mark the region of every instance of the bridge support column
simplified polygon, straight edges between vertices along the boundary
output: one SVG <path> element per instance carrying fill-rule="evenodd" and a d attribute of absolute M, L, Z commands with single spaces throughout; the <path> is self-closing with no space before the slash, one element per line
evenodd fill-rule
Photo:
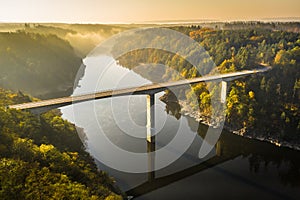
<path fill-rule="evenodd" d="M 147 97 L 147 142 L 148 162 L 148 181 L 151 181 L 155 179 L 155 171 L 154 173 L 155 165 L 154 167 L 155 157 L 154 153 L 155 149 L 155 94 L 148 94 Z"/>
<path fill-rule="evenodd" d="M 222 104 L 226 103 L 227 92 L 228 86 L 228 82 L 226 81 L 222 81 L 221 84 L 222 88 L 221 86 L 221 103 L 224 103 Z"/>
<path fill-rule="evenodd" d="M 154 143 L 155 143 L 155 109 L 155 94 L 150 94 L 148 95 L 147 96 L 147 142 Z"/>

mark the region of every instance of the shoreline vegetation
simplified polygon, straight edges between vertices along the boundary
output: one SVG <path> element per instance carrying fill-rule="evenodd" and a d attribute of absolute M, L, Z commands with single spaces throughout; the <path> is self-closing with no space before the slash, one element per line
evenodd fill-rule
<path fill-rule="evenodd" d="M 240 129 L 236 129 L 225 124 L 224 124 L 223 128 L 232 134 L 238 135 L 246 138 L 258 140 L 263 142 L 267 142 L 275 145 L 279 147 L 286 147 L 291 149 L 300 151 L 300 142 L 295 142 L 285 141 L 283 140 L 278 136 L 271 135 L 265 136 L 265 134 L 257 132 L 254 130 L 247 130 L 247 126 Z M 218 126 L 217 123 L 210 123 L 211 119 L 207 116 L 205 116 L 200 113 L 195 111 L 188 105 L 186 101 L 180 101 L 178 102 L 181 108 L 180 114 L 185 115 L 183 116 L 188 116 L 195 119 L 196 121 L 201 123 L 205 125 L 213 127 Z"/>

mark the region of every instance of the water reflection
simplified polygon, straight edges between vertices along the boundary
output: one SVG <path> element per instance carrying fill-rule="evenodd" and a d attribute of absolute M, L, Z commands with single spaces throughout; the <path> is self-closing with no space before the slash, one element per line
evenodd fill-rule
<path fill-rule="evenodd" d="M 180 113 L 181 108 L 180 104 L 177 102 L 170 102 L 166 104 L 166 110 L 167 114 L 171 114 L 171 115 L 175 116 L 176 119 L 179 120 L 181 116 L 181 111 Z"/>
<path fill-rule="evenodd" d="M 240 137 L 224 131 L 220 139 L 217 143 L 215 149 L 215 156 L 206 161 L 200 163 L 196 165 L 170 175 L 161 177 L 150 181 L 147 181 L 140 185 L 127 191 L 127 194 L 136 197 L 145 195 L 175 182 L 179 182 L 181 180 L 206 170 L 213 169 L 228 175 L 233 179 L 237 179 L 250 187 L 254 187 L 259 191 L 263 193 L 267 193 L 267 199 L 292 199 L 298 195 L 299 195 L 300 169 L 300 165 L 299 152 L 284 148 L 279 148 L 270 144 Z M 248 160 L 249 172 L 248 176 L 240 175 L 218 166 L 233 159 L 242 160 Z M 180 106 L 177 102 L 166 103 L 166 111 L 175 116 L 180 110 Z M 276 187 L 276 183 L 262 180 L 254 180 L 260 176 L 267 179 L 275 180 L 279 180 L 282 185 L 285 189 L 279 190 Z M 204 134 L 207 128 L 200 124 L 198 131 L 199 136 Z M 196 122 L 192 118 L 188 118 L 190 123 L 188 123 L 190 128 L 194 129 Z M 283 192 L 286 188 L 292 188 L 292 192 L 288 193 Z M 214 181 L 211 181 L 212 187 Z"/>

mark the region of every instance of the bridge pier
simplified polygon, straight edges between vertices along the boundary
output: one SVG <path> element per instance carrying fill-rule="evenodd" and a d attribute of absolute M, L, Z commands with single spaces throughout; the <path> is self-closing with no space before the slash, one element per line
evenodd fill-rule
<path fill-rule="evenodd" d="M 222 109 L 224 113 L 225 111 L 224 109 L 226 108 L 225 104 L 226 105 L 227 92 L 229 87 L 229 81 L 233 81 L 230 79 L 225 79 L 227 80 L 222 80 L 221 83 L 221 94 L 220 101 L 221 103 L 223 108 Z M 223 152 L 222 145 L 220 140 L 219 139 L 215 145 L 215 149 L 217 157 L 218 156 L 222 156 Z"/>
<path fill-rule="evenodd" d="M 151 94 L 147 94 L 147 139 L 147 143 L 148 163 L 148 181 L 153 181 L 155 178 L 155 171 L 154 173 L 155 165 L 154 166 L 155 158 L 155 152 L 154 154 L 155 148 L 155 93 Z"/>
<path fill-rule="evenodd" d="M 222 104 L 226 103 L 227 92 L 228 88 L 228 82 L 223 80 L 221 83 L 221 102 Z"/>
<path fill-rule="evenodd" d="M 147 97 L 147 142 L 154 143 L 155 143 L 155 109 L 155 94 L 148 94 Z"/>

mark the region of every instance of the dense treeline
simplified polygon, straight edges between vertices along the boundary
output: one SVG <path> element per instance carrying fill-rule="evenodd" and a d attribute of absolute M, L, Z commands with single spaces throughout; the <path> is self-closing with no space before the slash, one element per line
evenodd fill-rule
<path fill-rule="evenodd" d="M 189 27 L 175 27 L 174 29 L 188 35 L 199 43 L 208 51 L 218 70 L 222 73 L 258 68 L 260 63 L 272 66 L 272 70 L 260 76 L 256 76 L 240 79 L 232 82 L 228 92 L 226 117 L 226 125 L 234 129 L 246 128 L 252 132 L 256 132 L 266 136 L 271 136 L 287 140 L 300 139 L 300 110 L 299 112 L 300 94 L 300 34 L 298 33 L 283 31 L 276 31 L 261 27 L 257 28 L 237 30 L 218 30 L 209 28 Z M 118 58 L 121 65 L 132 68 L 146 77 L 155 73 L 155 66 L 145 66 L 143 70 L 138 70 L 135 66 L 145 63 L 158 63 L 170 66 L 158 77 L 162 77 L 160 81 L 175 80 L 182 78 L 190 78 L 205 74 L 213 73 L 217 70 L 205 58 L 202 64 L 206 67 L 200 69 L 200 74 L 194 67 L 178 54 L 174 54 L 155 49 L 145 49 L 132 51 Z M 210 116 L 211 112 L 211 98 L 212 94 L 208 91 L 217 92 L 214 89 L 208 90 L 206 84 L 201 83 L 193 86 L 192 90 L 183 93 L 186 102 L 194 109 L 200 109 L 202 115 Z M 165 38 L 155 38 L 156 41 L 162 42 Z M 197 99 L 192 98 L 192 93 L 197 94 Z M 177 41 L 168 41 L 172 44 L 176 44 Z M 193 52 L 188 56 L 193 57 Z M 176 73 L 169 69 L 175 69 Z M 137 37 L 135 41 L 140 41 Z"/>
<path fill-rule="evenodd" d="M 246 127 L 255 129 L 265 134 L 279 134 L 286 139 L 299 138 L 300 125 L 299 110 L 299 86 L 300 73 L 299 69 L 300 61 L 300 35 L 296 33 L 280 31 L 275 31 L 263 29 L 247 29 L 249 30 L 205 31 L 204 35 L 201 30 L 192 32 L 191 31 L 190 36 L 200 42 L 209 52 L 221 72 L 234 71 L 256 68 L 258 63 L 264 63 L 273 66 L 271 71 L 259 77 L 256 76 L 242 80 L 235 81 L 230 90 L 227 102 L 227 123 L 236 127 Z"/>
<path fill-rule="evenodd" d="M 233 29 L 237 30 L 244 29 L 255 29 L 260 28 L 272 30 L 288 31 L 293 32 L 300 32 L 300 23 L 298 22 L 267 22 L 253 21 L 251 22 L 228 22 L 224 24 L 223 28 L 233 30 Z"/>
<path fill-rule="evenodd" d="M 74 126 L 62 119 L 56 111 L 49 112 L 43 115 L 39 118 L 29 113 L 15 110 L 5 110 L 3 105 L 26 102 L 31 99 L 21 93 L 17 94 L 0 89 L 0 189 L 0 199 L 106 199 L 122 199 L 121 196 L 116 195 L 116 190 L 113 186 L 114 181 L 103 172 L 98 170 L 90 155 L 85 151 L 82 143 L 78 136 Z"/>
<path fill-rule="evenodd" d="M 52 93 L 52 94 L 61 92 L 65 95 L 67 94 L 67 90 L 73 87 L 74 81 L 77 71 L 81 64 L 81 59 L 75 55 L 74 51 L 70 44 L 54 35 L 44 35 L 32 33 L 20 32 L 13 33 L 0 33 L 0 68 L 1 72 L 0 79 L 0 85 L 1 87 L 17 91 L 19 90 L 37 97 Z"/>

